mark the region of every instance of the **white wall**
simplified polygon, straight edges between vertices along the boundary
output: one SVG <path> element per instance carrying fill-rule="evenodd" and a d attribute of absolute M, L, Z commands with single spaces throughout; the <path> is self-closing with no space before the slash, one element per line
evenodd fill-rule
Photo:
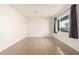
<path fill-rule="evenodd" d="M 42 37 L 49 36 L 49 19 L 43 18 L 31 18 L 27 20 L 27 27 L 28 25 L 27 29 L 28 27 L 27 31 L 28 37 Z"/>
<path fill-rule="evenodd" d="M 53 36 L 62 42 L 65 43 L 67 45 L 73 48 L 74 49 L 79 52 L 79 39 L 73 39 L 73 38 L 69 38 L 69 33 L 61 32 L 60 31 L 58 33 L 53 33 Z M 71 13 L 69 11 L 65 12 L 64 14 L 57 18 L 60 18 L 66 15 L 67 14 Z M 78 14 L 78 16 L 79 16 L 79 7 L 77 7 L 77 14 Z M 78 17 L 78 25 L 79 25 L 79 17 Z M 79 30 L 78 31 L 79 32 Z M 79 6 L 79 5 L 78 5 Z M 79 27 L 79 26 L 78 26 Z"/>
<path fill-rule="evenodd" d="M 14 9 L 8 5 L 0 5 L 0 51 L 1 51 L 14 44 L 27 36 L 26 30 L 27 31 L 26 19 L 21 15 L 19 14 L 21 13 L 19 13 Z"/>
<path fill-rule="evenodd" d="M 25 17 L 21 14 L 19 13 L 21 12 L 17 12 L 19 11 L 9 5 L 0 5 L 0 51 L 2 51 L 7 48 L 11 46 L 22 39 L 26 37 L 44 37 L 49 36 L 49 32 L 50 20 L 47 18 L 27 18 L 29 19 L 23 18 Z"/>

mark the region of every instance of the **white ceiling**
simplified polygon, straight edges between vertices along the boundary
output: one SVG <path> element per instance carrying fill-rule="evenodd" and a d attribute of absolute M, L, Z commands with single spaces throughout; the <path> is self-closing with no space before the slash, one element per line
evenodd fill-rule
<path fill-rule="evenodd" d="M 16 9 L 26 17 L 32 18 L 39 17 L 49 17 L 53 16 L 57 13 L 64 8 L 68 6 L 69 5 L 61 4 L 15 4 L 10 6 L 14 7 Z"/>

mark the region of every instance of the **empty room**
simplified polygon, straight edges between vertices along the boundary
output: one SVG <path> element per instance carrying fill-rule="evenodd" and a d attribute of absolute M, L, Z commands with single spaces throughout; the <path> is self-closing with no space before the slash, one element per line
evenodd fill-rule
<path fill-rule="evenodd" d="M 78 18 L 79 14 L 79 5 L 77 4 L 0 4 L 0 55 L 79 55 L 79 16 Z"/>

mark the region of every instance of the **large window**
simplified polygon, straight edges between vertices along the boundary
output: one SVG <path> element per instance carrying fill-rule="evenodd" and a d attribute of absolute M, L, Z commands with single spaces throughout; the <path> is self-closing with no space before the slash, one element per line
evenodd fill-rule
<path fill-rule="evenodd" d="M 66 16 L 60 19 L 59 23 L 59 27 L 61 32 L 69 32 L 69 26 L 70 28 L 69 23 L 70 23 L 69 20 L 69 15 Z"/>

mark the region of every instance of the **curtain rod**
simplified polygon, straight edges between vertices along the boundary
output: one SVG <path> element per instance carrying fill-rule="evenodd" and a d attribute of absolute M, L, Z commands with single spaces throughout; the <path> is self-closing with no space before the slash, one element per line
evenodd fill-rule
<path fill-rule="evenodd" d="M 62 15 L 64 13 L 70 9 L 72 8 L 69 8 L 67 9 L 61 13 L 57 16 L 55 17 L 58 17 Z"/>
<path fill-rule="evenodd" d="M 62 15 L 64 13 L 70 9 L 72 9 L 70 7 L 68 8 L 57 16 L 55 17 L 58 17 Z M 75 4 L 71 4 L 71 6 L 73 5 Z"/>

